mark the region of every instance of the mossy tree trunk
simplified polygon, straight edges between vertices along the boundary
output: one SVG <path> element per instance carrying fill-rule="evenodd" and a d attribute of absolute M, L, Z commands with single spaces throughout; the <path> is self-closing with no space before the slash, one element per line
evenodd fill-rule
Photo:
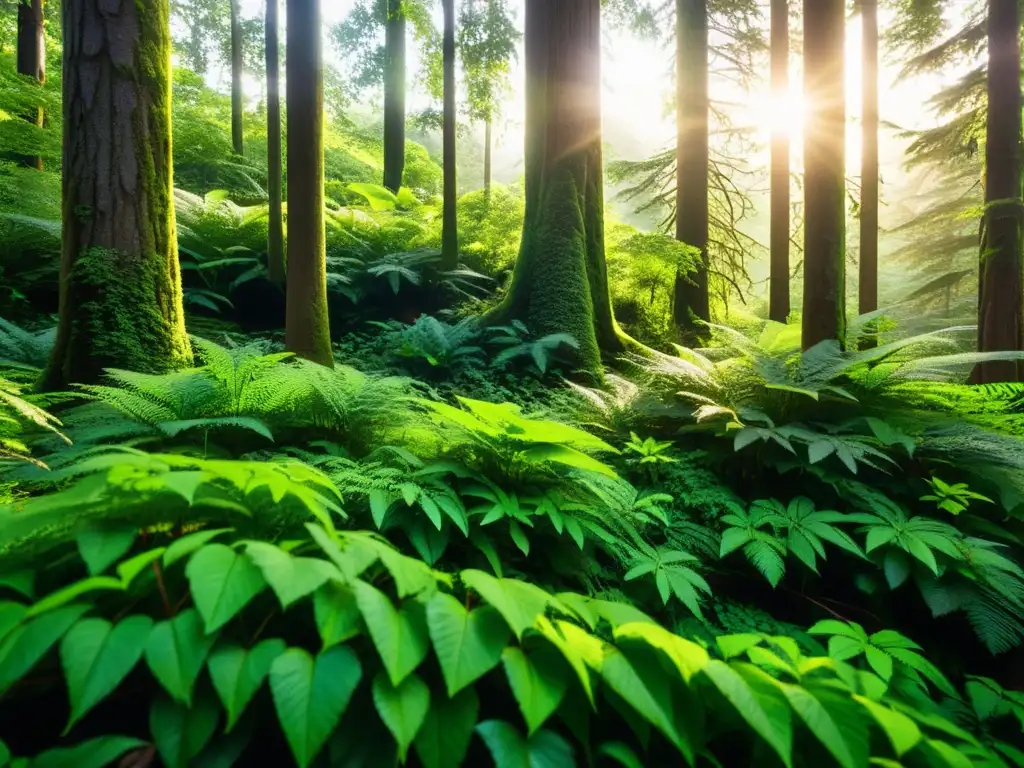
<path fill-rule="evenodd" d="M 442 232 L 442 269 L 455 269 L 458 264 L 457 202 L 456 135 L 457 130 L 455 59 L 456 55 L 455 36 L 455 0 L 442 0 L 444 19 L 443 44 L 443 211 Z"/>
<path fill-rule="evenodd" d="M 827 338 L 845 342 L 845 102 L 844 76 L 845 0 L 804 0 L 804 87 L 807 112 L 804 136 L 804 277 L 802 331 L 803 348 L 808 349 Z"/>
<path fill-rule="evenodd" d="M 323 63 L 320 0 L 287 0 L 287 75 L 286 83 L 289 235 L 287 245 L 286 349 L 302 357 L 327 366 L 333 365 L 327 302 L 324 203 L 323 116 Z"/>
<path fill-rule="evenodd" d="M 231 90 L 232 112 L 231 120 L 232 126 L 232 142 L 234 154 L 244 155 L 243 124 L 243 87 L 242 83 L 243 63 L 243 57 L 239 0 L 230 0 L 231 22 L 231 69 L 232 85 Z"/>
<path fill-rule="evenodd" d="M 267 77 L 267 153 L 269 210 L 268 233 L 268 270 L 270 281 L 280 286 L 285 283 L 286 268 L 283 233 L 282 191 L 282 134 L 280 92 L 279 31 L 279 0 L 267 0 L 265 27 L 265 53 Z"/>
<path fill-rule="evenodd" d="M 708 246 L 709 234 L 709 95 L 708 91 L 709 65 L 707 0 L 676 0 L 676 68 L 677 134 L 676 239 L 700 250 L 701 265 L 693 273 L 676 275 L 674 297 L 674 319 L 688 343 L 694 343 L 700 339 L 699 321 L 710 321 L 709 268 Z"/>
<path fill-rule="evenodd" d="M 98 380 L 105 366 L 161 373 L 190 364 L 192 357 L 184 323 L 173 204 L 170 104 L 171 97 L 169 12 L 167 0 L 153 0 L 144 9 L 129 0 L 63 0 L 63 247 L 60 272 L 60 316 L 55 346 L 43 382 L 49 389 Z"/>
<path fill-rule="evenodd" d="M 383 186 L 396 193 L 402 186 L 405 160 L 406 116 L 406 19 L 402 7 L 402 0 L 386 0 L 384 82 L 384 165 Z"/>
<path fill-rule="evenodd" d="M 581 369 L 600 374 L 602 351 L 614 355 L 624 349 L 624 338 L 613 317 L 604 252 L 600 50 L 600 0 L 527 0 L 525 31 L 526 107 L 525 184 L 525 217 L 521 247 L 507 297 L 487 318 L 492 322 L 521 319 L 535 336 L 561 332 L 571 333 L 579 343 L 578 362 Z"/>
<path fill-rule="evenodd" d="M 492 153 L 493 133 L 492 120 L 488 119 L 485 123 L 484 154 L 484 189 L 486 198 L 490 197 L 492 182 Z"/>
<path fill-rule="evenodd" d="M 774 125 L 771 140 L 770 201 L 770 272 L 769 319 L 786 324 L 791 310 L 790 301 L 790 142 L 789 133 L 783 125 Z M 789 87 L 789 13 L 788 0 L 771 0 L 771 91 L 777 104 L 784 103 Z"/>
<path fill-rule="evenodd" d="M 1021 189 L 1021 140 L 1020 45 L 1017 0 L 990 0 L 988 14 L 988 106 L 985 154 L 985 196 L 984 233 L 980 264 L 978 349 L 982 352 L 1017 351 L 1024 349 L 1024 322 L 1022 314 Z M 971 379 L 977 383 L 1016 381 L 1021 379 L 1021 365 L 1014 361 L 1000 361 L 978 365 Z"/>
<path fill-rule="evenodd" d="M 862 151 L 860 221 L 859 308 L 859 314 L 867 314 L 878 309 L 878 237 L 879 215 L 879 104 L 878 83 L 879 41 L 877 0 L 860 0 L 860 7 L 862 26 Z"/>
<path fill-rule="evenodd" d="M 16 65 L 18 73 L 32 78 L 42 86 L 45 82 L 45 47 L 44 0 L 19 0 L 17 26 L 17 50 Z M 44 121 L 44 112 L 40 106 L 29 110 L 25 117 L 27 121 L 41 128 Z M 43 166 L 42 158 L 37 156 L 20 157 L 24 165 L 42 170 Z"/>

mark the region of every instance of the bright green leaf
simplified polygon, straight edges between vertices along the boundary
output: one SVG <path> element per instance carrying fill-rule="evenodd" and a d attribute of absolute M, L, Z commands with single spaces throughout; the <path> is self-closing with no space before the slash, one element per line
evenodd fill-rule
<path fill-rule="evenodd" d="M 492 606 L 482 606 L 469 613 L 455 597 L 438 591 L 431 599 L 427 606 L 427 620 L 429 632 L 446 684 L 448 696 L 452 697 L 466 686 L 471 684 L 498 664 L 509 637 L 509 631 L 500 614 Z"/>
<path fill-rule="evenodd" d="M 148 664 L 155 677 L 173 698 L 187 706 L 191 703 L 193 687 L 216 637 L 204 633 L 201 620 L 195 609 L 189 609 L 180 613 L 172 619 L 160 622 L 153 627 L 146 644 L 145 655 Z"/>
<path fill-rule="evenodd" d="M 266 583 L 259 569 L 249 558 L 222 544 L 208 544 L 194 554 L 186 565 L 186 573 L 196 607 L 203 618 L 207 633 L 212 633 L 228 622 L 250 601 L 265 588 Z"/>
<path fill-rule="evenodd" d="M 394 737 L 398 746 L 400 759 L 404 764 L 409 747 L 419 731 L 430 708 L 430 692 L 426 684 L 415 674 L 408 675 L 398 687 L 393 686 L 383 670 L 375 676 L 372 686 L 373 699 L 378 712 L 385 725 Z"/>
<path fill-rule="evenodd" d="M 0 644 L 0 695 L 24 675 L 29 672 L 50 649 L 87 610 L 88 606 L 78 605 L 69 605 L 43 614 L 18 626 L 7 634 Z"/>
<path fill-rule="evenodd" d="M 286 651 L 286 645 L 281 639 L 267 639 L 248 650 L 233 644 L 220 645 L 210 654 L 207 664 L 213 684 L 227 713 L 228 719 L 224 732 L 230 732 L 237 723 L 239 718 L 266 678 L 275 659 Z"/>

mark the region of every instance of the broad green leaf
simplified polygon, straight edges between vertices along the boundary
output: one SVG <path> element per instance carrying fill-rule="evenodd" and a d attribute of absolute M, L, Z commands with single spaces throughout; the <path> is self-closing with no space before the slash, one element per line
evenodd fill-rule
<path fill-rule="evenodd" d="M 79 597 L 93 591 L 122 591 L 125 587 L 120 579 L 109 576 L 95 576 L 79 580 L 59 590 L 48 595 L 37 602 L 28 609 L 27 616 L 37 616 L 67 605 Z"/>
<path fill-rule="evenodd" d="M 121 557 L 128 552 L 134 542 L 138 531 L 132 527 L 121 529 L 90 529 L 82 532 L 76 540 L 80 554 L 86 565 L 90 575 L 94 576 L 100 574 Z"/>
<path fill-rule="evenodd" d="M 29 672 L 50 649 L 87 610 L 89 606 L 79 605 L 69 605 L 43 614 L 19 625 L 5 636 L 0 645 L 0 694 L 6 692 L 8 688 Z"/>
<path fill-rule="evenodd" d="M 145 655 L 148 664 L 155 677 L 173 698 L 187 706 L 191 703 L 193 687 L 216 637 L 204 633 L 201 619 L 195 609 L 189 609 L 180 613 L 172 619 L 160 622 L 153 627 L 146 644 Z"/>
<path fill-rule="evenodd" d="M 80 620 L 65 634 L 60 647 L 60 657 L 66 680 L 71 707 L 70 719 L 65 729 L 65 734 L 91 709 L 116 689 L 140 660 L 154 623 L 148 616 L 134 615 L 126 618 L 114 625 L 104 619 L 90 618 Z"/>
<path fill-rule="evenodd" d="M 578 450 L 567 446 L 550 444 L 533 447 L 521 453 L 523 459 L 530 462 L 541 464 L 549 462 L 557 463 L 577 469 L 595 472 L 613 478 L 619 477 L 610 466 Z"/>
<path fill-rule="evenodd" d="M 165 766 L 169 768 L 184 768 L 201 752 L 215 732 L 219 717 L 219 712 L 215 702 L 207 696 L 199 696 L 192 705 L 187 706 L 163 696 L 157 696 L 151 705 L 149 724 L 155 745 Z"/>
<path fill-rule="evenodd" d="M 225 732 L 230 732 L 237 723 L 239 718 L 266 678 L 275 659 L 286 651 L 284 640 L 276 639 L 265 639 L 249 650 L 233 644 L 220 645 L 210 654 L 207 664 L 213 684 L 227 713 Z"/>
<path fill-rule="evenodd" d="M 603 663 L 603 649 L 600 640 L 590 635 L 575 625 L 567 622 L 552 623 L 546 616 L 538 620 L 537 629 L 563 656 L 575 672 L 583 690 L 591 706 L 595 705 L 593 688 L 590 676 L 589 668 L 599 669 Z"/>
<path fill-rule="evenodd" d="M 12 630 L 27 616 L 28 609 L 24 604 L 13 602 L 5 601 L 0 603 L 0 642 Z"/>
<path fill-rule="evenodd" d="M 828 750 L 842 768 L 861 768 L 867 760 L 867 754 L 862 754 L 867 749 L 867 729 L 863 727 L 854 703 L 846 694 L 838 694 L 821 689 L 813 691 L 801 686 L 777 683 L 792 707 L 808 728 Z M 845 699 L 845 707 L 840 703 L 839 698 Z"/>
<path fill-rule="evenodd" d="M 685 681 L 689 683 L 693 676 L 705 668 L 710 658 L 706 650 L 695 643 L 680 637 L 659 626 L 642 622 L 635 622 L 618 626 L 613 633 L 618 642 L 641 641 L 653 647 L 660 649 L 676 667 Z"/>
<path fill-rule="evenodd" d="M 922 737 L 921 731 L 913 720 L 899 712 L 881 704 L 859 695 L 853 696 L 869 712 L 875 721 L 887 735 L 897 755 L 901 757 L 915 747 L 920 741 Z"/>
<path fill-rule="evenodd" d="M 710 660 L 703 671 L 719 691 L 735 708 L 752 729 L 769 744 L 786 766 L 792 765 L 793 725 L 786 703 L 769 682 L 762 682 L 758 675 L 765 675 L 754 666 L 737 664 L 736 668 L 717 660 Z M 739 669 L 743 669 L 747 674 L 740 674 Z"/>
<path fill-rule="evenodd" d="M 452 697 L 461 690 L 474 682 L 497 665 L 509 638 L 508 627 L 498 612 L 492 606 L 482 606 L 469 613 L 455 597 L 438 591 L 427 604 L 427 621 L 430 636 L 445 680 L 448 696 Z"/>
<path fill-rule="evenodd" d="M 83 742 L 72 747 L 64 747 L 53 749 L 38 755 L 31 762 L 31 768 L 105 768 L 116 763 L 118 759 L 130 751 L 148 747 L 147 743 L 135 738 L 113 735 L 106 735 Z M 5 762 L 0 759 L 0 766 Z"/>
<path fill-rule="evenodd" d="M 934 739 L 925 739 L 924 744 L 927 748 L 926 752 L 929 756 L 928 765 L 937 768 L 973 768 L 976 764 L 968 757 L 951 744 Z"/>
<path fill-rule="evenodd" d="M 0 588 L 6 588 L 24 596 L 29 599 L 34 599 L 34 587 L 36 572 L 32 570 L 23 570 L 21 571 L 5 573 L 0 576 Z"/>
<path fill-rule="evenodd" d="M 430 707 L 430 692 L 426 684 L 415 674 L 408 675 L 398 687 L 393 686 L 383 670 L 375 676 L 372 686 L 372 692 L 375 705 L 382 720 L 395 739 L 398 746 L 400 760 L 404 763 L 410 746 L 422 725 Z"/>
<path fill-rule="evenodd" d="M 346 641 L 360 634 L 361 630 L 361 616 L 354 592 L 350 587 L 327 582 L 314 593 L 314 617 L 321 639 L 323 649 Z"/>
<path fill-rule="evenodd" d="M 341 572 L 333 564 L 318 558 L 296 557 L 274 545 L 262 542 L 247 542 L 246 553 L 262 572 L 264 578 L 276 595 L 284 608 L 316 590 L 331 578 L 342 580 Z"/>
<path fill-rule="evenodd" d="M 458 768 L 462 766 L 471 740 L 479 709 L 478 696 L 472 688 L 466 688 L 450 700 L 435 696 L 414 742 L 415 750 L 425 768 Z"/>
<path fill-rule="evenodd" d="M 422 605 L 412 600 L 406 601 L 400 611 L 396 610 L 386 595 L 365 582 L 357 581 L 354 586 L 356 599 L 370 635 L 394 686 L 399 685 L 403 679 L 416 669 L 429 652 L 429 641 L 425 611 Z"/>
<path fill-rule="evenodd" d="M 613 760 L 624 768 L 645 768 L 643 763 L 631 748 L 627 745 L 621 742 L 606 742 L 598 748 L 597 753 Z"/>
<path fill-rule="evenodd" d="M 259 569 L 249 558 L 222 544 L 208 544 L 193 554 L 185 568 L 196 607 L 203 618 L 207 633 L 212 633 L 228 622 L 250 601 L 265 588 L 266 583 Z"/>
<path fill-rule="evenodd" d="M 510 685 L 528 728 L 528 736 L 533 736 L 558 708 L 565 696 L 570 681 L 560 659 L 552 655 L 556 651 L 550 646 L 541 646 L 541 651 L 528 655 L 517 647 L 508 647 L 502 652 L 501 657 Z"/>
<path fill-rule="evenodd" d="M 891 679 L 893 671 L 893 658 L 883 650 L 868 645 L 864 647 L 865 655 L 870 666 L 882 679 L 888 682 Z"/>
<path fill-rule="evenodd" d="M 477 724 L 476 730 L 488 748 L 494 760 L 496 768 L 565 768 L 576 765 L 573 749 L 562 737 L 551 731 L 545 730 L 539 732 L 527 741 L 514 726 L 504 721 L 496 720 L 489 720 Z"/>
<path fill-rule="evenodd" d="M 270 685 L 279 719 L 294 757 L 300 768 L 310 765 L 338 724 L 362 676 L 362 667 L 356 654 L 347 646 L 334 646 L 318 655 L 315 659 L 302 649 L 292 648 L 276 658 L 270 669 Z"/>
<path fill-rule="evenodd" d="M 499 612 L 519 639 L 527 629 L 533 627 L 539 616 L 543 616 L 547 607 L 553 600 L 552 596 L 533 584 L 512 579 L 498 579 L 484 572 L 476 570 L 465 570 L 460 573 L 464 583 L 479 594 L 485 601 Z"/>
<path fill-rule="evenodd" d="M 761 644 L 763 637 L 758 634 L 742 633 L 744 634 L 723 635 L 715 639 L 723 656 L 728 660 L 744 654 L 750 649 Z"/>
<path fill-rule="evenodd" d="M 232 528 L 221 528 L 196 531 L 181 537 L 169 545 L 163 555 L 163 566 L 168 567 L 197 550 L 220 535 L 235 530 Z"/>

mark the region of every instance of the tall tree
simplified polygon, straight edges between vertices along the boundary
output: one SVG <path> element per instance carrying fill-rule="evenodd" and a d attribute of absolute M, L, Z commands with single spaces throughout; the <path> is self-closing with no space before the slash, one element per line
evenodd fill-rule
<path fill-rule="evenodd" d="M 397 192 L 402 184 L 405 160 L 406 110 L 406 17 L 401 0 L 387 0 L 387 15 L 385 28 L 384 81 L 384 172 L 383 185 L 393 192 Z"/>
<path fill-rule="evenodd" d="M 17 66 L 18 73 L 32 78 L 41 85 L 45 83 L 45 43 L 44 20 L 44 0 L 20 0 L 18 7 Z M 44 115 L 43 109 L 37 106 L 26 113 L 26 119 L 39 127 L 43 127 Z M 40 156 L 32 156 L 21 159 L 25 165 L 42 170 L 44 165 Z"/>
<path fill-rule="evenodd" d="M 243 65 L 243 50 L 239 0 L 230 0 L 231 20 L 231 76 L 232 84 L 231 88 L 232 108 L 232 143 L 235 154 L 244 155 L 243 134 L 243 87 L 242 83 Z"/>
<path fill-rule="evenodd" d="M 988 110 L 986 124 L 985 167 L 985 202 L 979 284 L 978 349 L 982 352 L 1024 351 L 1024 315 L 1022 311 L 1021 192 L 1021 136 L 1022 132 L 1020 78 L 1021 65 L 1018 0 L 989 0 L 987 28 L 988 54 Z M 1015 361 L 995 361 L 981 364 L 975 370 L 973 380 L 980 383 L 1020 380 L 1021 364 Z"/>
<path fill-rule="evenodd" d="M 494 323 L 513 318 L 522 319 L 534 334 L 571 333 L 579 344 L 578 363 L 583 368 L 599 374 L 602 350 L 613 353 L 623 350 L 625 340 L 613 317 L 604 250 L 603 181 L 601 112 L 601 53 L 600 0 L 527 0 L 525 27 L 526 111 L 525 180 L 525 215 L 522 242 L 506 299 L 488 317 Z"/>
<path fill-rule="evenodd" d="M 211 49 L 216 51 L 219 60 L 223 54 L 222 48 L 225 40 L 231 41 L 230 8 L 223 0 L 170 0 L 171 17 L 177 22 L 176 27 L 178 34 L 173 37 L 174 48 L 180 57 L 182 64 L 197 74 L 206 75 L 209 70 Z M 234 5 L 234 0 L 230 0 L 230 4 Z"/>
<path fill-rule="evenodd" d="M 784 125 L 775 124 L 771 140 L 770 197 L 770 272 L 769 317 L 775 322 L 786 323 L 790 312 L 790 199 L 791 195 L 790 168 L 790 144 L 789 133 Z M 777 105 L 785 102 L 789 88 L 789 0 L 771 0 L 770 14 L 771 34 L 770 44 L 772 97 Z"/>
<path fill-rule="evenodd" d="M 878 237 L 879 215 L 879 109 L 878 76 L 879 39 L 877 0 L 860 0 L 859 7 L 862 25 L 862 150 L 860 224 L 859 305 L 859 314 L 866 314 L 878 309 Z"/>
<path fill-rule="evenodd" d="M 442 0 L 444 19 L 443 44 L 443 209 L 442 236 L 442 265 L 447 269 L 455 269 L 458 263 L 457 201 L 456 154 L 456 90 L 455 67 L 456 62 L 455 27 L 455 0 Z"/>
<path fill-rule="evenodd" d="M 193 356 L 185 330 L 173 208 L 170 107 L 171 94 L 169 13 L 167 0 L 154 0 L 145 7 L 133 2 L 111 3 L 100 0 L 63 0 L 63 246 L 60 271 L 60 314 L 56 340 L 43 383 L 52 388 L 62 387 L 71 382 L 95 382 L 107 366 L 159 373 L 190 364 Z"/>
<path fill-rule="evenodd" d="M 823 340 L 834 339 L 843 343 L 845 339 L 845 102 L 844 76 L 845 0 L 803 0 L 804 91 L 807 113 L 804 135 L 804 275 L 802 341 L 805 350 Z"/>
<path fill-rule="evenodd" d="M 286 79 L 289 234 L 287 245 L 286 330 L 286 348 L 304 358 L 329 366 L 333 364 L 327 303 L 324 198 L 323 108 L 323 62 L 320 0 L 287 0 L 287 28 Z"/>
<path fill-rule="evenodd" d="M 696 271 L 676 276 L 674 304 L 675 321 L 691 342 L 700 336 L 695 321 L 710 321 L 709 267 L 708 254 L 709 224 L 709 58 L 707 0 L 676 0 L 676 98 L 677 120 L 676 165 L 676 239 L 700 250 L 700 265 Z"/>
<path fill-rule="evenodd" d="M 265 28 L 265 51 L 267 78 L 267 162 L 269 209 L 268 234 L 268 269 L 270 281 L 281 286 L 285 282 L 286 268 L 283 233 L 282 190 L 282 147 L 279 50 L 279 0 L 267 0 Z"/>

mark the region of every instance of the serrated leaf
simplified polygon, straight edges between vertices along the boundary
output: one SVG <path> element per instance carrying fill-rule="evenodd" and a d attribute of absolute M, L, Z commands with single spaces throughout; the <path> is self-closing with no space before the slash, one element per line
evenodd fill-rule
<path fill-rule="evenodd" d="M 198 755 L 209 741 L 216 729 L 219 713 L 215 703 L 208 697 L 199 697 L 192 705 L 187 706 L 163 696 L 157 696 L 151 705 L 149 725 L 155 744 L 166 768 L 186 768 L 192 759 Z"/>
<path fill-rule="evenodd" d="M 76 540 L 80 554 L 86 565 L 90 574 L 94 576 L 103 572 L 130 549 L 137 535 L 137 530 L 133 527 L 118 530 L 104 529 L 90 529 L 82 532 Z"/>
<path fill-rule="evenodd" d="M 342 580 L 341 571 L 328 561 L 316 558 L 294 556 L 275 545 L 262 542 L 247 542 L 246 553 L 261 571 L 264 579 L 274 592 L 283 608 L 287 608 L 294 603 L 316 590 L 331 578 Z"/>
<path fill-rule="evenodd" d="M 214 687 L 227 713 L 226 733 L 231 731 L 267 676 L 273 663 L 286 649 L 285 641 L 276 638 L 264 640 L 249 650 L 234 644 L 219 645 L 210 655 L 207 664 Z"/>
<path fill-rule="evenodd" d="M 193 687 L 216 637 L 204 633 L 201 619 L 196 609 L 187 609 L 171 619 L 154 625 L 146 644 L 145 655 L 147 663 L 154 675 L 171 697 L 187 706 L 191 703 Z"/>
<path fill-rule="evenodd" d="M 370 635 L 393 684 L 397 685 L 419 666 L 429 651 L 429 641 L 425 611 L 422 605 L 414 601 L 406 601 L 400 611 L 396 610 L 386 595 L 365 582 L 356 581 L 354 587 L 357 603 Z"/>
<path fill-rule="evenodd" d="M 18 626 L 6 635 L 0 645 L 0 694 L 6 692 L 8 688 L 29 672 L 50 649 L 89 608 L 83 605 L 69 605 L 42 614 Z"/>
<path fill-rule="evenodd" d="M 323 649 L 346 641 L 361 633 L 361 616 L 354 592 L 351 588 L 333 583 L 326 583 L 314 593 L 314 617 L 321 640 Z"/>
<path fill-rule="evenodd" d="M 404 763 L 410 746 L 422 726 L 430 707 L 430 692 L 426 684 L 415 674 L 408 675 L 399 686 L 394 687 L 383 669 L 375 676 L 372 687 L 373 699 L 378 712 L 385 725 L 394 737 L 398 747 L 400 760 Z"/>
<path fill-rule="evenodd" d="M 147 747 L 147 743 L 135 738 L 113 735 L 106 735 L 83 742 L 72 747 L 63 747 L 49 750 L 36 756 L 31 762 L 31 768 L 107 768 L 129 751 Z M 0 759 L 0 766 L 5 762 Z"/>
<path fill-rule="evenodd" d="M 189 581 L 193 600 L 204 621 L 207 633 L 212 633 L 232 619 L 250 601 L 267 586 L 260 569 L 248 558 L 223 544 L 208 544 L 191 556 L 186 568 L 186 575 Z"/>
<path fill-rule="evenodd" d="M 90 710 L 116 689 L 140 660 L 154 622 L 147 616 L 137 615 L 127 617 L 114 625 L 104 619 L 92 618 L 80 620 L 65 634 L 60 647 L 60 657 L 68 689 L 71 711 L 65 734 Z"/>
<path fill-rule="evenodd" d="M 525 739 L 513 725 L 499 720 L 488 720 L 477 725 L 476 730 L 483 740 L 489 750 L 497 768 L 565 768 L 576 764 L 572 747 L 560 736 L 551 731 L 545 730 L 539 732 L 529 739 Z"/>
<path fill-rule="evenodd" d="M 437 592 L 427 605 L 427 621 L 430 636 L 445 680 L 448 696 L 452 697 L 492 669 L 501 661 L 503 651 L 509 639 L 508 627 L 498 612 L 492 606 L 482 606 L 470 612 L 465 610 L 458 600 L 448 594 Z"/>
<path fill-rule="evenodd" d="M 554 650 L 550 645 L 528 656 L 518 647 L 508 647 L 502 652 L 501 657 L 509 683 L 527 725 L 529 737 L 537 732 L 560 705 L 568 689 L 569 679 L 562 661 L 551 654 Z"/>

